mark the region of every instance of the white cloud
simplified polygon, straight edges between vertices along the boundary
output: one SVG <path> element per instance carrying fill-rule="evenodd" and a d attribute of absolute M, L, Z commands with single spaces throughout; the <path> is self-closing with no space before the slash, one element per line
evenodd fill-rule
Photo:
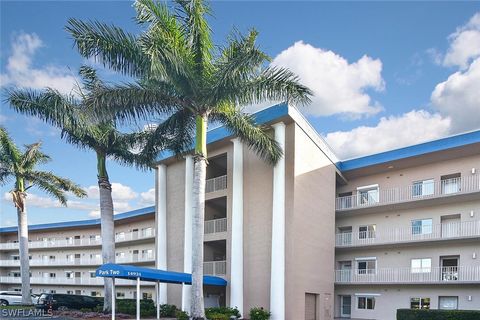
<path fill-rule="evenodd" d="M 438 114 L 432 114 L 424 110 L 414 110 L 399 116 L 382 117 L 377 125 L 372 127 L 365 126 L 361 126 L 349 131 L 339 131 L 326 134 L 326 140 L 338 156 L 342 159 L 380 152 L 440 138 L 446 135 L 450 132 L 450 118 L 444 118 Z"/>
<path fill-rule="evenodd" d="M 478 58 L 464 71 L 458 71 L 449 76 L 447 80 L 438 84 L 432 93 L 431 98 L 432 105 L 440 111 L 443 115 L 452 117 L 452 132 L 455 133 L 480 128 L 480 58 Z"/>
<path fill-rule="evenodd" d="M 40 196 L 33 193 L 27 193 L 26 203 L 27 207 L 52 208 L 66 208 L 59 201 L 49 197 Z M 67 208 L 71 209 L 86 210 L 91 210 L 97 207 L 92 204 L 85 202 L 73 200 L 67 200 Z M 13 205 L 11 193 L 5 191 L 4 196 L 4 201 L 9 202 Z"/>
<path fill-rule="evenodd" d="M 287 67 L 299 76 L 302 83 L 311 88 L 314 92 L 312 104 L 305 108 L 304 112 L 316 116 L 326 116 L 336 114 L 343 114 L 352 117 L 358 117 L 375 114 L 382 110 L 380 103 L 373 100 L 365 91 L 369 89 L 381 92 L 384 88 L 384 81 L 381 75 L 382 63 L 379 59 L 373 59 L 365 55 L 356 62 L 350 63 L 344 58 L 334 52 L 316 48 L 309 44 L 299 41 L 276 56 L 272 62 L 273 66 Z"/>
<path fill-rule="evenodd" d="M 64 93 L 70 93 L 75 84 L 75 79 L 68 70 L 52 65 L 45 65 L 40 68 L 34 67 L 32 62 L 37 50 L 43 47 L 43 41 L 34 33 L 29 34 L 21 32 L 17 35 L 12 42 L 11 47 L 11 54 L 8 58 L 5 70 L 5 73 L 0 74 L 0 85 L 3 86 L 11 85 L 20 87 L 36 89 L 42 89 L 46 87 L 52 87 Z"/>
<path fill-rule="evenodd" d="M 450 46 L 442 61 L 445 66 L 458 66 L 463 69 L 467 68 L 472 60 L 480 56 L 480 11 L 471 18 L 467 24 L 458 28 L 454 33 L 449 36 Z"/>
<path fill-rule="evenodd" d="M 148 190 L 148 191 L 140 193 L 140 200 L 139 204 L 142 206 L 150 206 L 155 204 L 155 190 L 156 189 L 152 188 Z"/>
<path fill-rule="evenodd" d="M 116 214 L 128 211 L 133 210 L 132 206 L 127 202 L 118 201 L 114 201 L 114 214 Z M 98 207 L 96 208 L 98 209 L 92 210 L 90 211 L 88 215 L 93 218 L 97 218 L 100 217 L 100 211 Z"/>
<path fill-rule="evenodd" d="M 138 197 L 138 194 L 130 187 L 124 185 L 120 183 L 112 182 L 112 197 L 114 201 L 127 201 L 132 200 Z M 95 185 L 85 188 L 88 197 L 92 199 L 99 199 L 99 191 L 98 186 Z"/>

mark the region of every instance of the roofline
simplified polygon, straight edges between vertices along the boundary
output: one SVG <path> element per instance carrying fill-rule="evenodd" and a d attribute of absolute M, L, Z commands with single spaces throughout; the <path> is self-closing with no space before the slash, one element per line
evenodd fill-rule
<path fill-rule="evenodd" d="M 258 124 L 265 124 L 275 120 L 289 115 L 289 105 L 286 103 L 280 103 L 263 109 L 252 114 L 254 121 Z M 207 132 L 207 145 L 220 141 L 233 135 L 228 129 L 222 126 L 212 129 Z M 157 163 L 159 163 L 175 156 L 173 152 L 169 151 L 161 152 L 157 159 Z M 193 144 L 191 149 L 193 151 Z"/>
<path fill-rule="evenodd" d="M 480 130 L 476 130 L 447 137 L 422 143 L 406 147 L 383 152 L 366 156 L 345 160 L 338 163 L 338 166 L 342 172 L 349 171 L 375 165 L 384 163 L 422 155 L 430 153 L 437 152 L 468 145 L 476 143 L 480 143 Z"/>
<path fill-rule="evenodd" d="M 28 227 L 29 231 L 45 230 L 46 229 L 62 228 L 79 227 L 100 225 L 100 219 L 90 219 L 86 220 L 82 220 L 52 223 L 32 225 Z M 121 220 L 145 215 L 155 213 L 155 206 L 150 206 L 114 215 L 114 220 L 117 221 Z M 4 233 L 17 232 L 17 226 L 13 226 L 11 227 L 4 227 L 0 228 L 0 233 Z"/>

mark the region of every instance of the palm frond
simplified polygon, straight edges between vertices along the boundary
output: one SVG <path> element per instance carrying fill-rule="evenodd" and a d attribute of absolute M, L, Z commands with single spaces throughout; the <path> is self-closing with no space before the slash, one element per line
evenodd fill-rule
<path fill-rule="evenodd" d="M 307 87 L 301 84 L 298 77 L 294 73 L 287 69 L 274 67 L 268 67 L 262 71 L 260 75 L 246 82 L 239 82 L 229 90 L 225 90 L 223 96 L 226 100 L 243 105 L 255 104 L 267 101 L 285 101 L 296 104 L 305 105 L 310 103 L 313 92 Z"/>
<path fill-rule="evenodd" d="M 114 70 L 128 75 L 137 77 L 148 75 L 150 68 L 149 58 L 142 52 L 135 36 L 113 25 L 104 24 L 97 21 L 90 21 L 86 22 L 76 19 L 69 19 L 67 23 L 66 29 L 72 37 L 80 54 L 86 58 L 94 58 L 106 66 Z"/>
<path fill-rule="evenodd" d="M 5 128 L 0 126 L 0 153 L 2 162 L 2 166 L 7 167 L 12 166 L 17 163 L 18 163 L 21 157 L 21 152 L 15 144 L 10 136 L 8 132 Z"/>
<path fill-rule="evenodd" d="M 71 95 L 64 95 L 54 89 L 48 88 L 43 91 L 38 91 L 26 89 L 16 89 L 7 91 L 7 101 L 13 109 L 20 113 L 30 116 L 33 116 L 41 119 L 48 123 L 60 128 L 66 125 L 76 126 L 79 119 L 78 101 Z"/>
<path fill-rule="evenodd" d="M 213 47 L 213 42 L 211 38 L 211 30 L 206 19 L 206 16 L 212 14 L 209 6 L 204 0 L 177 0 L 175 1 L 178 5 L 179 18 L 183 21 L 184 34 L 188 37 L 188 42 L 191 46 L 196 67 L 195 69 L 198 75 L 203 75 L 211 69 L 212 57 L 211 51 Z"/>
<path fill-rule="evenodd" d="M 282 150 L 276 141 L 266 132 L 266 128 L 256 124 L 252 116 L 241 112 L 231 104 L 225 104 L 216 109 L 216 112 L 211 115 L 213 119 L 223 123 L 228 129 L 251 149 L 261 158 L 271 164 L 276 164 L 283 154 Z"/>
<path fill-rule="evenodd" d="M 25 174 L 24 179 L 31 183 L 48 194 L 59 200 L 62 205 L 66 205 L 67 201 L 66 192 L 70 192 L 79 197 L 84 197 L 87 195 L 84 189 L 69 179 L 63 178 L 56 175 L 51 172 L 41 171 L 31 171 Z"/>
<path fill-rule="evenodd" d="M 33 168 L 38 164 L 43 164 L 48 162 L 52 159 L 40 150 L 42 142 L 38 142 L 33 144 L 27 145 L 23 154 L 20 161 L 20 166 L 25 170 L 29 170 Z"/>
<path fill-rule="evenodd" d="M 101 121 L 112 119 L 125 123 L 137 119 L 147 119 L 153 115 L 160 114 L 170 113 L 182 107 L 185 103 L 184 98 L 176 95 L 176 90 L 168 83 L 157 81 L 154 86 L 147 86 L 135 83 L 107 86 L 97 89 L 85 102 L 85 104 L 91 114 Z"/>

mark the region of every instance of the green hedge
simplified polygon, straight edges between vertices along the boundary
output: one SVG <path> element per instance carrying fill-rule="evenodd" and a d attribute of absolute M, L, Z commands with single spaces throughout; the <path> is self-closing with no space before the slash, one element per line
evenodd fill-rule
<path fill-rule="evenodd" d="M 231 318 L 233 316 L 240 319 L 241 315 L 238 309 L 234 308 L 226 307 L 212 307 L 210 308 L 206 308 L 205 310 L 206 318 L 209 320 L 227 320 Z"/>
<path fill-rule="evenodd" d="M 422 309 L 418 310 L 408 309 L 397 309 L 397 320 L 480 320 L 480 311 L 470 310 L 436 310 L 430 309 L 431 310 Z"/>

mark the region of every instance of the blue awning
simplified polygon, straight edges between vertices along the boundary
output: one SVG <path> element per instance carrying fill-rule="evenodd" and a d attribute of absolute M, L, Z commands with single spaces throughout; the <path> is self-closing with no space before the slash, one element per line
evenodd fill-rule
<path fill-rule="evenodd" d="M 96 277 L 106 277 L 128 279 L 135 280 L 138 278 L 143 281 L 147 281 L 167 283 L 186 284 L 191 284 L 192 274 L 184 273 L 149 268 L 115 264 L 105 264 L 96 269 Z M 204 285 L 222 286 L 226 286 L 227 282 L 225 279 L 214 276 L 204 276 Z"/>

